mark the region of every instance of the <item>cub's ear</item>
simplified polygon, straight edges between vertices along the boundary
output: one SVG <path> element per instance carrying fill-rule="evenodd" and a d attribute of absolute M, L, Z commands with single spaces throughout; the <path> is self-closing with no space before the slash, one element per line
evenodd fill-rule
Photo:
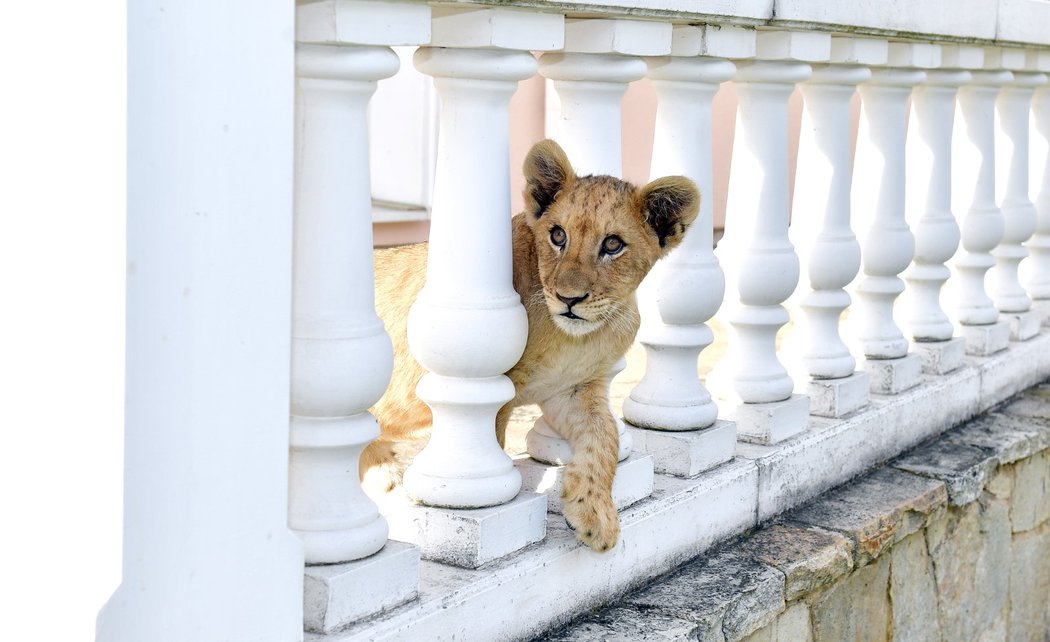
<path fill-rule="evenodd" d="M 698 215 L 701 196 L 697 187 L 690 179 L 680 176 L 671 176 L 654 180 L 638 190 L 644 219 L 658 239 L 664 255 L 681 242 L 686 231 Z"/>
<path fill-rule="evenodd" d="M 523 170 L 526 180 L 524 191 L 525 208 L 532 221 L 540 218 L 554 200 L 560 191 L 577 178 L 563 149 L 552 140 L 547 139 L 536 143 L 528 153 L 523 165 Z"/>

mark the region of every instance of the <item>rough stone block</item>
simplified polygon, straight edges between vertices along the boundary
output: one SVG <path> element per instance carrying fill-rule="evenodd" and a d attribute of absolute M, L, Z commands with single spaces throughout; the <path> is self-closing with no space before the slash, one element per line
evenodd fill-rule
<path fill-rule="evenodd" d="M 695 431 L 674 432 L 643 429 L 628 426 L 628 430 L 634 441 L 634 450 L 652 455 L 655 472 L 682 477 L 692 477 L 732 459 L 736 444 L 736 426 L 734 422 L 718 420 L 715 424 L 707 428 Z"/>
<path fill-rule="evenodd" d="M 814 527 L 787 523 L 772 525 L 757 532 L 745 541 L 743 546 L 747 553 L 756 559 L 781 571 L 785 577 L 785 600 L 792 601 L 836 580 L 853 569 L 853 552 L 850 540 L 840 535 Z"/>
<path fill-rule="evenodd" d="M 998 465 L 998 461 L 990 449 L 946 440 L 938 440 L 914 450 L 893 462 L 896 468 L 944 482 L 947 487 L 949 504 L 957 506 L 972 502 L 980 495 L 988 478 Z"/>
<path fill-rule="evenodd" d="M 774 444 L 788 439 L 802 432 L 808 427 L 809 413 L 809 399 L 802 395 L 793 395 L 788 399 L 780 402 L 764 403 L 743 403 L 719 402 L 720 415 L 731 421 L 735 421 L 737 428 L 737 438 L 746 442 L 762 444 Z"/>
<path fill-rule="evenodd" d="M 1039 528 L 1014 535 L 1012 542 L 1012 558 L 1010 568 L 1010 609 L 1009 626 L 1010 640 L 1041 642 L 1050 636 L 1050 523 Z"/>
<path fill-rule="evenodd" d="M 959 330 L 966 342 L 966 354 L 977 356 L 989 356 L 1007 348 L 1010 340 L 1010 328 L 1008 323 L 998 322 L 987 325 L 976 325 L 960 326 Z"/>
<path fill-rule="evenodd" d="M 922 359 L 918 354 L 910 353 L 908 355 L 894 359 L 866 359 L 861 362 L 861 368 L 870 375 L 870 392 L 878 394 L 895 395 L 917 386 L 921 381 Z"/>
<path fill-rule="evenodd" d="M 1010 562 L 1010 536 L 1006 502 L 985 497 L 985 501 L 971 503 L 946 513 L 931 522 L 926 531 L 928 550 L 932 559 L 938 593 L 938 614 L 944 640 L 961 640 L 974 638 L 975 634 L 991 628 L 1007 600 Z"/>
<path fill-rule="evenodd" d="M 800 602 L 789 607 L 785 612 L 781 614 L 770 624 L 747 637 L 745 642 L 812 642 L 812 635 L 809 610 L 806 603 Z"/>
<path fill-rule="evenodd" d="M 723 550 L 704 557 L 681 568 L 668 578 L 628 597 L 628 604 L 655 612 L 662 615 L 695 622 L 700 630 L 699 639 L 706 639 L 703 632 L 720 627 L 726 642 L 738 641 L 767 625 L 784 609 L 784 578 L 777 570 L 734 551 Z"/>
<path fill-rule="evenodd" d="M 622 510 L 652 494 L 654 483 L 654 464 L 651 455 L 635 451 L 625 460 L 618 463 L 616 473 L 613 481 L 612 494 L 617 510 Z M 552 513 L 561 514 L 563 509 L 561 494 L 564 481 L 565 466 L 552 466 L 540 463 L 526 456 L 518 456 L 514 462 L 522 477 L 523 490 L 545 495 L 547 499 L 547 510 Z"/>
<path fill-rule="evenodd" d="M 930 514 L 945 505 L 947 498 L 945 487 L 943 483 L 890 468 L 881 468 L 805 506 L 791 516 L 794 521 L 840 532 L 853 541 L 855 566 L 862 566 L 877 558 L 885 549 L 923 527 Z"/>
<path fill-rule="evenodd" d="M 874 563 L 858 570 L 811 599 L 810 603 L 813 625 L 813 639 L 817 642 L 842 642 L 847 640 L 861 642 L 883 642 L 890 639 L 892 620 L 888 596 L 889 564 L 888 559 L 880 559 Z"/>
<path fill-rule="evenodd" d="M 376 614 L 413 599 L 418 595 L 420 555 L 419 548 L 402 542 L 388 541 L 384 548 L 372 556 L 347 563 L 306 567 L 304 581 L 304 626 L 307 631 L 322 633 L 330 632 L 356 620 Z"/>
<path fill-rule="evenodd" d="M 543 539 L 546 533 L 547 496 L 521 491 L 516 498 L 506 504 L 482 509 L 452 509 L 421 506 L 408 506 L 387 515 L 390 528 L 390 537 L 416 544 L 423 558 L 466 568 L 475 568 L 493 560 L 500 558 Z"/>
<path fill-rule="evenodd" d="M 1014 533 L 1030 530 L 1045 523 L 1050 517 L 1050 451 L 1044 451 L 1028 459 L 1017 463 L 1014 470 L 1014 484 L 1010 504 L 1010 519 Z M 1046 553 L 1050 557 L 1050 548 Z"/>
<path fill-rule="evenodd" d="M 812 379 L 807 382 L 807 393 L 810 399 L 810 414 L 838 419 L 867 405 L 869 401 L 870 378 L 867 372 L 856 372 L 849 376 L 838 379 Z"/>
<path fill-rule="evenodd" d="M 911 344 L 913 352 L 919 355 L 922 360 L 922 372 L 926 374 L 943 375 L 951 372 L 962 366 L 966 352 L 966 340 L 962 337 L 954 337 L 946 341 L 930 342 L 915 342 Z"/>
<path fill-rule="evenodd" d="M 1033 300 L 1031 309 L 1042 315 L 1041 325 L 1045 327 L 1050 327 L 1050 300 L 1043 299 L 1041 300 Z"/>
<path fill-rule="evenodd" d="M 1006 414 L 1020 417 L 1042 419 L 1046 422 L 1027 422 L 1028 428 L 1045 433 L 1050 432 L 1050 384 L 1042 384 L 1026 391 L 1016 400 L 1007 405 L 1003 410 Z"/>
<path fill-rule="evenodd" d="M 543 638 L 543 642 L 592 642 L 596 640 L 624 641 L 635 640 L 642 642 L 667 642 L 698 639 L 690 635 L 697 629 L 697 625 L 693 622 L 631 607 L 613 607 L 599 612 Z M 699 637 L 703 641 L 709 638 Z"/>
<path fill-rule="evenodd" d="M 940 627 L 937 615 L 937 597 L 932 565 L 926 546 L 925 536 L 921 531 L 904 538 L 890 550 L 890 599 L 892 607 L 894 639 L 912 642 L 941 642 Z"/>
<path fill-rule="evenodd" d="M 979 447 L 992 453 L 1000 464 L 1009 464 L 1029 457 L 1035 453 L 1050 447 L 1050 426 L 1043 430 L 1033 426 L 1033 422 L 1024 420 L 1003 413 L 988 413 L 960 427 L 945 434 L 943 438 L 952 443 L 960 443 Z"/>
<path fill-rule="evenodd" d="M 1034 337 L 1039 334 L 1043 319 L 1043 313 L 1035 310 L 1030 310 L 1025 312 L 1005 313 L 1000 314 L 1000 321 L 1008 324 L 1010 331 L 1010 341 L 1026 341 Z"/>

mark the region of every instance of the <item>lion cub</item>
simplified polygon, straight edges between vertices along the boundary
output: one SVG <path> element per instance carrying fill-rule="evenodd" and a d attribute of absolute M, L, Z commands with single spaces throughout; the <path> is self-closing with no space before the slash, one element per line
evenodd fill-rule
<path fill-rule="evenodd" d="M 694 183 L 683 177 L 663 177 L 641 188 L 609 176 L 576 176 L 562 148 L 547 139 L 533 146 L 524 163 L 526 210 L 513 217 L 513 284 L 528 314 L 528 341 L 520 360 L 508 373 L 517 394 L 498 412 L 495 429 L 501 446 L 511 409 L 524 404 L 539 404 L 552 427 L 571 443 L 574 455 L 563 480 L 564 515 L 583 543 L 598 551 L 610 550 L 619 540 L 619 519 L 610 493 L 617 463 L 618 433 L 609 408 L 606 380 L 614 363 L 624 355 L 634 339 L 640 322 L 634 291 L 657 260 L 679 244 L 698 212 L 700 195 Z M 424 372 L 410 354 L 406 332 L 408 311 L 425 280 L 426 244 L 376 251 L 377 309 L 394 344 L 395 369 L 387 393 L 372 410 L 381 425 L 381 436 L 362 454 L 362 476 L 380 472 L 387 490 L 400 481 L 400 475 L 428 439 L 432 419 L 429 407 L 416 396 L 415 389 Z"/>

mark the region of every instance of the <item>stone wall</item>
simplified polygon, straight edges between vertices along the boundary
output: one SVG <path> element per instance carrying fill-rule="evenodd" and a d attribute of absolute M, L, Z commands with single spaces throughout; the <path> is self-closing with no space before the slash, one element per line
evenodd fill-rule
<path fill-rule="evenodd" d="M 729 543 L 545 639 L 554 641 L 637 640 L 699 640 L 705 642 L 830 642 L 895 640 L 901 642 L 1050 641 L 1050 386 L 1044 383 L 1004 406 L 942 436 L 782 517 L 741 539 Z"/>

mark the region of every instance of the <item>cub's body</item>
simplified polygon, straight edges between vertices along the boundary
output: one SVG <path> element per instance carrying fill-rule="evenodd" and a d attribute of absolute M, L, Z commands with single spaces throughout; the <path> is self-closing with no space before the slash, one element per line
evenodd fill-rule
<path fill-rule="evenodd" d="M 498 412 L 495 429 L 501 445 L 511 409 L 524 404 L 539 404 L 551 425 L 573 445 L 573 460 L 566 470 L 563 494 L 565 516 L 583 542 L 599 551 L 609 550 L 618 540 L 619 526 L 611 491 L 619 444 L 616 426 L 609 410 L 606 383 L 612 367 L 631 345 L 640 324 L 634 291 L 657 259 L 677 244 L 698 211 L 699 196 L 693 183 L 681 177 L 663 178 L 640 189 L 610 176 L 576 177 L 562 150 L 550 140 L 536 144 L 526 160 L 526 211 L 513 217 L 513 284 L 528 314 L 528 340 L 519 362 L 506 374 L 514 384 L 515 397 Z M 408 312 L 425 282 L 427 246 L 423 244 L 375 252 L 376 306 L 394 345 L 394 373 L 386 394 L 372 410 L 381 426 L 381 436 L 361 457 L 364 476 L 380 473 L 385 486 L 399 483 L 401 473 L 429 437 L 432 417 L 429 407 L 417 397 L 414 390 L 425 372 L 410 354 L 407 336 Z"/>

